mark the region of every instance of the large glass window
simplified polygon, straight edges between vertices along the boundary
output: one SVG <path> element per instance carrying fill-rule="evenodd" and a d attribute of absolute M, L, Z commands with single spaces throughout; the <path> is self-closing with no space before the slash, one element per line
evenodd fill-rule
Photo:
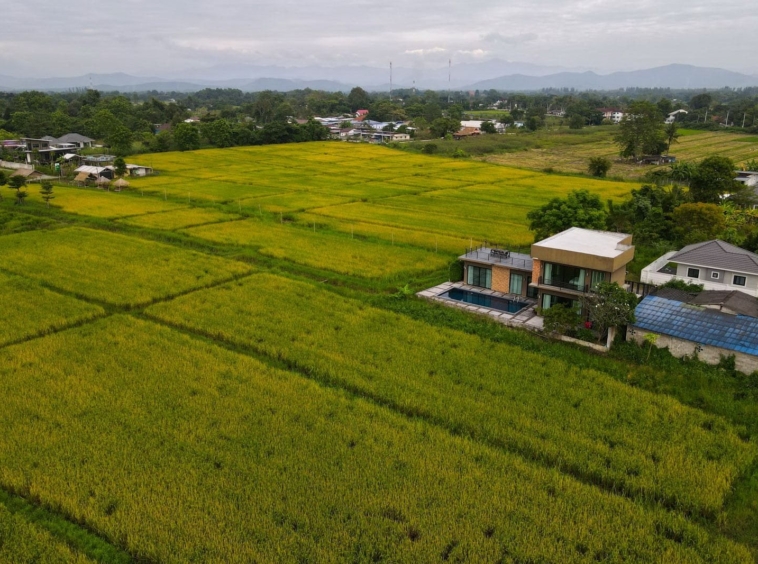
<path fill-rule="evenodd" d="M 478 267 L 469 265 L 467 275 L 467 283 L 470 285 L 491 289 L 492 281 L 492 270 L 489 268 Z"/>
<path fill-rule="evenodd" d="M 687 272 L 687 276 L 690 278 L 699 278 L 700 274 L 700 273 L 699 269 L 695 268 L 688 268 Z"/>
<path fill-rule="evenodd" d="M 517 273 L 512 272 L 510 278 L 509 292 L 513 294 L 522 295 L 523 289 L 523 284 L 524 278 L 523 274 Z"/>
<path fill-rule="evenodd" d="M 564 304 L 568 307 L 578 309 L 579 307 L 579 301 L 563 297 L 549 294 L 542 294 L 542 309 L 548 309 L 554 305 L 559 304 Z"/>
<path fill-rule="evenodd" d="M 587 279 L 587 271 L 583 268 L 551 263 L 546 263 L 543 278 L 543 284 L 580 291 L 584 291 Z"/>
<path fill-rule="evenodd" d="M 744 276 L 735 275 L 733 278 L 733 285 L 741 286 L 745 286 L 746 284 L 746 277 Z"/>

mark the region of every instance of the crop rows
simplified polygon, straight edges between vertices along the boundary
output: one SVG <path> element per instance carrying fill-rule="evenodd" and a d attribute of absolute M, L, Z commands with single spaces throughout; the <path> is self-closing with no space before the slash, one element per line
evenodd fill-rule
<path fill-rule="evenodd" d="M 239 219 L 241 216 L 235 214 L 227 213 L 211 209 L 196 207 L 191 207 L 173 211 L 135 216 L 121 220 L 118 222 L 154 229 L 173 230 L 213 223 L 217 223 Z"/>
<path fill-rule="evenodd" d="M 648 508 L 580 483 L 571 478 L 381 408 L 166 328 L 125 316 L 117 316 L 0 351 L 0 394 L 5 400 L 0 415 L 0 483 L 33 498 L 112 539 L 137 558 L 163 562 L 437 562 L 441 561 L 584 562 L 750 563 L 751 557 L 743 547 L 711 534 L 674 513 Z"/>
<path fill-rule="evenodd" d="M 734 481 L 755 458 L 756 447 L 742 441 L 726 423 L 668 399 L 630 388 L 599 372 L 579 368 L 513 347 L 489 342 L 453 330 L 431 330 L 426 324 L 372 308 L 308 284 L 262 273 L 240 281 L 152 306 L 147 310 L 150 316 L 283 360 L 325 382 L 342 386 L 404 413 L 434 421 L 448 429 L 561 468 L 595 484 L 690 511 L 711 515 L 719 511 Z"/>
<path fill-rule="evenodd" d="M 103 218 L 117 218 L 135 215 L 180 209 L 183 206 L 149 197 L 142 197 L 135 193 L 113 192 L 102 190 L 73 188 L 56 186 L 54 190 L 55 199 L 51 200 L 50 205 L 59 208 L 64 212 Z M 29 186 L 28 190 L 31 200 L 43 202 L 37 186 Z"/>
<path fill-rule="evenodd" d="M 23 516 L 12 513 L 0 502 L 0 564 L 89 564 L 95 562 L 72 550 L 63 542 L 53 538 L 51 534 L 26 520 Z"/>
<path fill-rule="evenodd" d="M 445 267 L 449 263 L 449 258 L 423 250 L 375 243 L 352 239 L 346 235 L 336 235 L 288 225 L 252 219 L 187 229 L 185 233 L 217 243 L 255 247 L 259 253 L 270 257 L 284 259 L 295 263 L 350 275 L 371 278 L 394 276 L 411 273 L 428 272 Z"/>
<path fill-rule="evenodd" d="M 102 308 L 51 291 L 28 279 L 0 272 L 0 310 L 2 317 L 0 324 L 0 346 L 34 336 L 42 334 L 80 322 L 92 319 L 105 313 Z"/>
<path fill-rule="evenodd" d="M 67 228 L 51 231 L 36 231 L 0 237 L 0 253 L 3 269 L 37 280 L 79 296 L 121 306 L 135 306 L 249 273 L 252 268 L 242 263 L 223 259 L 158 243 L 111 233 L 79 228 Z"/>

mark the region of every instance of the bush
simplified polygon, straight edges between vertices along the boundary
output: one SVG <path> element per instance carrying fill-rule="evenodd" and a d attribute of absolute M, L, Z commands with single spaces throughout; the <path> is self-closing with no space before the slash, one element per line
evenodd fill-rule
<path fill-rule="evenodd" d="M 681 290 L 687 292 L 694 293 L 698 293 L 703 291 L 704 287 L 702 284 L 694 284 L 688 283 L 682 280 L 673 279 L 660 286 L 663 288 L 671 288 Z"/>
<path fill-rule="evenodd" d="M 422 147 L 422 152 L 426 154 L 434 154 L 438 152 L 439 148 L 437 144 L 433 143 L 427 143 Z"/>
<path fill-rule="evenodd" d="M 557 304 L 547 309 L 540 309 L 539 314 L 544 318 L 544 329 L 549 332 L 564 335 L 576 329 L 580 322 L 580 318 L 579 314 L 575 309 L 562 304 Z"/>
<path fill-rule="evenodd" d="M 606 176 L 612 165 L 611 161 L 604 157 L 593 157 L 589 159 L 588 169 L 589 173 L 593 176 L 602 178 L 606 177 Z"/>
<path fill-rule="evenodd" d="M 459 148 L 457 148 L 452 154 L 453 159 L 454 158 L 468 158 L 469 154 L 463 150 Z"/>

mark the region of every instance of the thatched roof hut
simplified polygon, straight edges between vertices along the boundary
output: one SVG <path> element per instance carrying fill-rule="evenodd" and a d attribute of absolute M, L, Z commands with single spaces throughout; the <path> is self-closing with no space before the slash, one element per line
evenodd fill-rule
<path fill-rule="evenodd" d="M 90 177 L 89 173 L 84 172 L 80 172 L 75 178 L 74 181 L 77 183 L 81 184 L 85 184 L 90 178 Z"/>
<path fill-rule="evenodd" d="M 106 187 L 110 185 L 110 180 L 103 176 L 99 176 L 95 182 L 95 184 L 102 188 L 102 187 Z"/>
<path fill-rule="evenodd" d="M 129 182 L 123 179 L 124 178 L 119 178 L 121 179 L 116 180 L 113 185 L 115 190 L 119 191 L 130 186 Z"/>

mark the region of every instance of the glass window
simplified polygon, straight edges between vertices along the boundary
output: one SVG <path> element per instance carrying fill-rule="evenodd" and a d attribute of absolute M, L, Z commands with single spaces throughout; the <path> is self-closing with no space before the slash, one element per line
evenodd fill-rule
<path fill-rule="evenodd" d="M 523 291 L 523 275 L 518 273 L 511 273 L 510 279 L 509 292 L 513 294 L 521 295 Z"/>
<path fill-rule="evenodd" d="M 548 309 L 554 305 L 559 304 L 563 304 L 573 309 L 579 309 L 580 305 L 579 301 L 568 298 L 547 294 L 543 294 L 542 299 L 542 309 Z"/>
<path fill-rule="evenodd" d="M 712 272 L 711 274 L 711 278 L 714 279 L 719 279 L 720 275 L 718 272 Z"/>
<path fill-rule="evenodd" d="M 593 289 L 597 287 L 597 285 L 606 280 L 606 273 L 601 271 L 592 271 L 591 278 L 591 286 Z"/>
<path fill-rule="evenodd" d="M 587 279 L 587 271 L 582 268 L 565 265 L 546 263 L 544 273 L 543 284 L 553 286 L 575 290 L 584 291 Z"/>
<path fill-rule="evenodd" d="M 468 266 L 467 283 L 470 285 L 482 287 L 489 289 L 491 288 L 491 281 L 492 273 L 491 269 L 474 266 Z"/>
<path fill-rule="evenodd" d="M 746 277 L 744 276 L 735 275 L 733 278 L 733 285 L 741 286 L 745 286 L 746 284 Z"/>
<path fill-rule="evenodd" d="M 695 268 L 688 268 L 687 272 L 687 276 L 691 278 L 699 278 L 699 273 L 700 275 L 699 269 Z"/>

